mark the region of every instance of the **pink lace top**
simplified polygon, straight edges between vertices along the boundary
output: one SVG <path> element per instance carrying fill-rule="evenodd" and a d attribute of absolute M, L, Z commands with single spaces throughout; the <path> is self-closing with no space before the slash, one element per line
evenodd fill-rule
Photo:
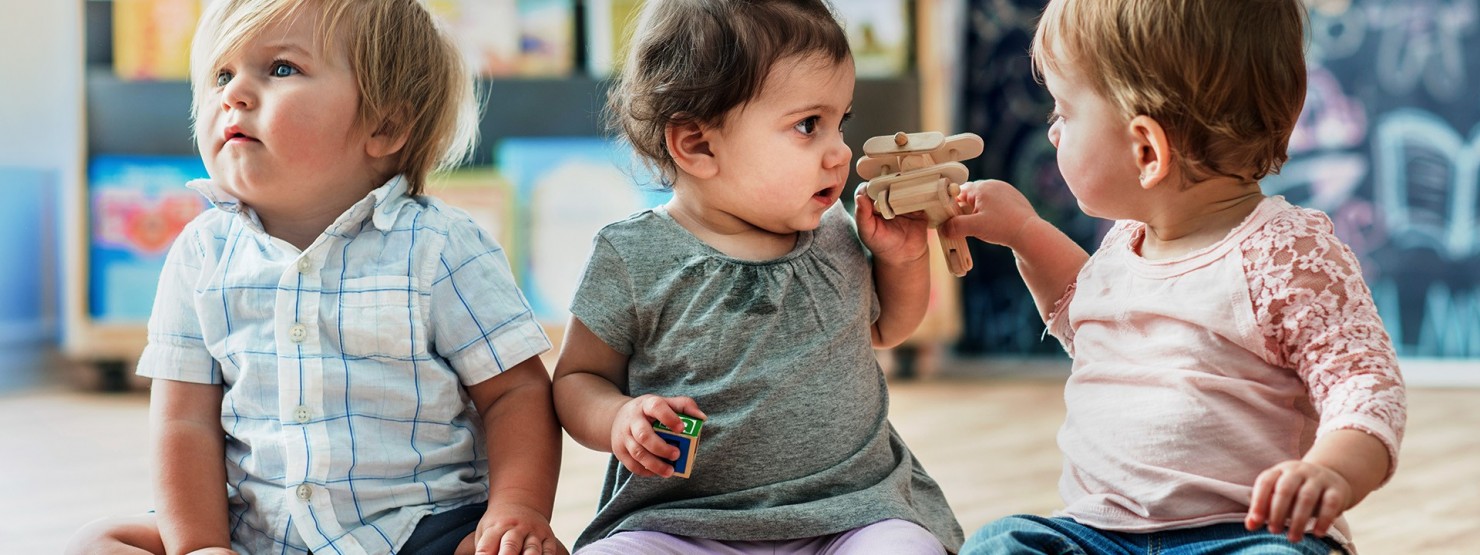
<path fill-rule="evenodd" d="M 1065 463 L 1059 489 L 1067 507 L 1060 513 L 1101 529 L 1142 532 L 1243 520 L 1257 474 L 1276 463 L 1301 457 L 1320 435 L 1339 429 L 1361 429 L 1387 446 L 1392 476 L 1406 419 L 1405 394 L 1394 353 L 1353 254 L 1333 235 L 1330 220 L 1320 212 L 1294 207 L 1281 198 L 1271 196 L 1221 242 L 1173 260 L 1146 260 L 1136 253 L 1146 228 L 1139 222 L 1118 222 L 1048 318 L 1049 329 L 1075 360 L 1065 389 L 1067 416 L 1058 436 Z M 1333 535 L 1350 550 L 1349 534 L 1342 521 Z"/>

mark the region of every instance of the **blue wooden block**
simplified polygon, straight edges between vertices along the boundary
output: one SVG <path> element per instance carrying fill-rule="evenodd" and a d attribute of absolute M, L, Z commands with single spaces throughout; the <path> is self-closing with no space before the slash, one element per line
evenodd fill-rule
<path fill-rule="evenodd" d="M 674 469 L 674 477 L 686 478 L 690 475 L 693 460 L 696 454 L 699 435 L 703 424 L 702 420 L 684 415 L 680 415 L 680 419 L 684 422 L 684 430 L 676 432 L 659 423 L 654 424 L 655 432 L 666 442 L 679 449 L 679 457 L 671 462 Z"/>

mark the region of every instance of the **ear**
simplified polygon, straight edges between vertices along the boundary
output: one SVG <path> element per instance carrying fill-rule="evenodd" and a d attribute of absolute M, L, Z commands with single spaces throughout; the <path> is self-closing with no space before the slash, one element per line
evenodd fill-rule
<path fill-rule="evenodd" d="M 1132 135 L 1132 144 L 1141 187 L 1145 189 L 1150 189 L 1166 179 L 1170 175 L 1172 167 L 1172 151 L 1164 128 L 1154 119 L 1145 115 L 1138 115 L 1129 122 L 1129 130 Z"/>
<path fill-rule="evenodd" d="M 711 129 L 694 122 L 670 123 L 665 129 L 665 140 L 667 149 L 679 170 L 700 179 L 707 179 L 716 176 L 719 170 L 715 155 L 711 146 Z"/>
<path fill-rule="evenodd" d="M 371 158 L 381 159 L 389 157 L 399 152 L 405 145 L 409 136 L 409 130 L 390 120 L 381 123 L 372 135 L 366 145 L 366 152 Z"/>

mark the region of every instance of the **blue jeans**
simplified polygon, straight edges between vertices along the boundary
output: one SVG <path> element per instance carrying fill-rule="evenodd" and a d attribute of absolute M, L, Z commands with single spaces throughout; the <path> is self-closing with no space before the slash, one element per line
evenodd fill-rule
<path fill-rule="evenodd" d="M 999 555 L 1022 554 L 1065 555 L 1114 554 L 1119 555 L 1326 555 L 1344 553 L 1335 543 L 1307 534 L 1301 543 L 1293 544 L 1283 535 L 1272 534 L 1265 530 L 1246 531 L 1242 523 L 1215 524 L 1194 528 L 1144 533 L 1126 533 L 1100 530 L 1080 524 L 1070 518 L 1047 518 L 1029 515 L 1015 515 L 989 523 L 968 539 L 959 555 Z"/>

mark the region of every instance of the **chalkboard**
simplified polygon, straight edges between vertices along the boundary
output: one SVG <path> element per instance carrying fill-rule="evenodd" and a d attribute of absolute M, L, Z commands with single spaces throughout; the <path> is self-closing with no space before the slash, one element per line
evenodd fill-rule
<path fill-rule="evenodd" d="M 1291 158 L 1280 174 L 1264 179 L 1264 191 L 1328 213 L 1339 235 L 1357 254 L 1379 310 L 1401 357 L 1480 358 L 1480 205 L 1480 0 L 1309 0 L 1308 85 L 1306 105 L 1290 146 Z M 973 161 L 972 176 L 1006 178 L 1024 191 L 1046 217 L 1092 251 L 1109 224 L 1080 214 L 1057 172 L 1044 118 L 1052 100 L 1032 78 L 1027 50 L 1042 0 L 970 0 L 965 59 L 967 75 L 962 101 L 963 129 L 983 135 L 988 153 Z M 1042 341 L 1042 324 L 1006 249 L 973 243 L 976 267 L 963 284 L 964 335 L 957 348 L 965 354 L 1061 352 L 1053 340 Z"/>

